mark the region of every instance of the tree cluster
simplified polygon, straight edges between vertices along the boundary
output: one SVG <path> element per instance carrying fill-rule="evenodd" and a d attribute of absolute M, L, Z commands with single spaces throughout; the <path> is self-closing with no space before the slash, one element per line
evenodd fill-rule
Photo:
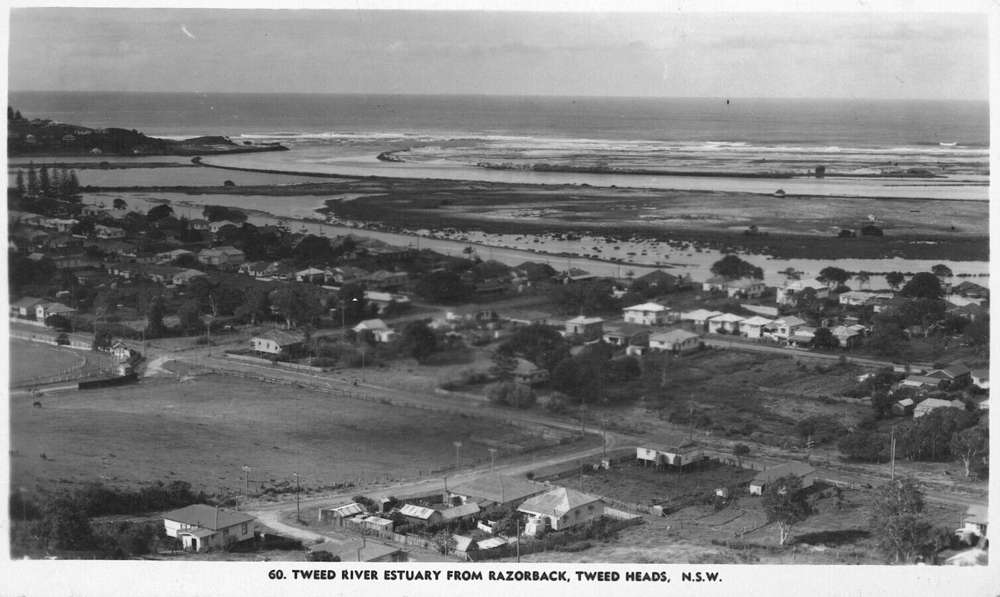
<path fill-rule="evenodd" d="M 749 278 L 760 280 L 764 279 L 763 269 L 743 260 L 734 254 L 729 254 L 713 264 L 710 270 L 712 274 L 723 277 L 728 280 L 735 280 L 745 278 Z"/>

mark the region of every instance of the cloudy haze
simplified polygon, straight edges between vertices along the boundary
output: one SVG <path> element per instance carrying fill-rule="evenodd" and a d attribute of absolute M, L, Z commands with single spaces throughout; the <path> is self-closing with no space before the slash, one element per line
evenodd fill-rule
<path fill-rule="evenodd" d="M 12 91 L 43 90 L 123 91 L 587 95 L 680 97 L 793 97 L 909 99 L 988 99 L 988 19 L 976 14 L 735 14 L 651 14 L 308 10 L 265 11 L 261 10 L 19 9 L 11 12 L 9 86 Z"/>

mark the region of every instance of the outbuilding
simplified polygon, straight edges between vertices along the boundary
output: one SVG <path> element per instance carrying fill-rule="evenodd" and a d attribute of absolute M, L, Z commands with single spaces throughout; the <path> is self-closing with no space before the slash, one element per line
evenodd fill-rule
<path fill-rule="evenodd" d="M 749 491 L 751 495 L 762 495 L 768 485 L 781 478 L 791 475 L 801 478 L 802 483 L 801 487 L 804 489 L 812 486 L 814 481 L 815 469 L 807 464 L 799 462 L 789 462 L 765 470 L 758 474 L 751 482 L 749 486 Z"/>

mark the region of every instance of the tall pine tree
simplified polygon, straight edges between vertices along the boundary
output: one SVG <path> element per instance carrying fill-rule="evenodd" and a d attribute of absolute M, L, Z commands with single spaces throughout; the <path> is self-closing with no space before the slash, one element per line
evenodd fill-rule
<path fill-rule="evenodd" d="M 40 193 L 44 196 L 49 196 L 51 193 L 51 183 L 48 168 L 44 164 L 40 167 L 39 174 L 39 187 Z"/>
<path fill-rule="evenodd" d="M 27 193 L 29 197 L 37 197 L 40 190 L 38 174 L 34 166 L 33 162 L 29 162 L 27 174 Z"/>

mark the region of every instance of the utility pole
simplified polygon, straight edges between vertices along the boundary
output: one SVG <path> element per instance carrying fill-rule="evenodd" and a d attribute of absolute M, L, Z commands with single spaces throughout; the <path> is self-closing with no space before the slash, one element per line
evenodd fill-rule
<path fill-rule="evenodd" d="M 460 464 L 460 449 L 462 445 L 462 442 L 452 442 L 456 449 L 456 469 L 459 468 Z"/>
<path fill-rule="evenodd" d="M 890 482 L 894 481 L 894 471 L 895 455 L 896 441 L 894 435 L 895 430 L 894 427 L 891 430 L 891 455 L 890 478 Z"/>
<path fill-rule="evenodd" d="M 296 511 L 297 515 L 296 520 L 301 521 L 300 512 L 300 507 L 299 478 L 300 476 L 298 472 L 292 473 L 296 480 Z"/>
<path fill-rule="evenodd" d="M 248 502 L 249 488 L 249 478 L 251 470 L 251 467 L 247 466 L 243 466 L 242 469 L 246 473 L 245 492 L 245 502 Z"/>
<path fill-rule="evenodd" d="M 495 472 L 494 471 L 495 457 L 496 448 L 488 448 L 488 450 L 491 454 L 491 473 Z"/>
<path fill-rule="evenodd" d="M 694 408 L 693 404 L 693 400 L 689 400 L 689 439 L 692 439 L 693 435 L 693 425 L 694 421 L 693 416 Z"/>

